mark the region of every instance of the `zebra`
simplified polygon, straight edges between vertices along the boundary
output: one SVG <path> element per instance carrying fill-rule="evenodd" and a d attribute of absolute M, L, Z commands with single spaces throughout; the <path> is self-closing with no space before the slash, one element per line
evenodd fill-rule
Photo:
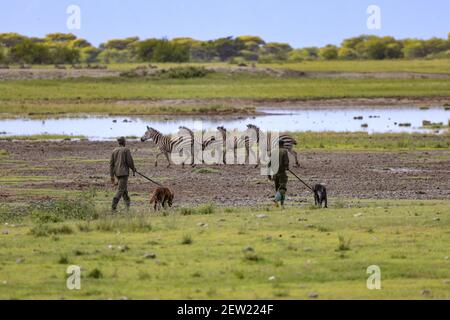
<path fill-rule="evenodd" d="M 267 135 L 267 144 L 268 148 L 272 148 L 274 146 L 278 146 L 279 142 L 279 141 L 283 141 L 284 145 L 284 149 L 285 147 L 290 154 L 294 157 L 295 161 L 295 167 L 299 167 L 300 165 L 298 159 L 298 153 L 293 149 L 296 144 L 297 146 L 297 142 L 296 139 L 291 136 L 287 134 L 279 134 L 278 139 L 276 138 L 271 139 L 270 131 Z M 257 141 L 256 142 L 259 147 L 261 133 L 260 130 L 261 129 L 257 126 L 252 124 L 248 124 L 247 127 L 250 130 L 255 130 L 256 132 L 256 137 Z M 259 157 L 258 159 L 258 165 L 259 163 Z"/>
<path fill-rule="evenodd" d="M 195 152 L 200 150 L 195 150 L 194 144 L 201 146 L 201 152 L 205 151 L 207 148 L 217 143 L 221 143 L 220 142 L 214 135 L 205 138 L 205 131 L 202 131 L 201 137 L 196 136 L 193 130 L 184 126 L 180 126 L 179 129 L 181 131 L 185 131 L 188 133 L 189 137 L 190 138 L 188 138 L 191 143 L 192 161 L 194 164 L 194 160 L 197 155 Z M 204 162 L 203 159 L 203 155 L 202 158 L 202 162 Z"/>
<path fill-rule="evenodd" d="M 157 130 L 153 128 L 147 126 L 147 130 L 143 137 L 142 135 L 141 141 L 144 142 L 148 140 L 152 140 L 160 151 L 156 156 L 155 167 L 157 166 L 159 156 L 163 154 L 166 158 L 168 162 L 168 169 L 171 165 L 170 154 L 175 151 L 181 153 L 188 147 L 190 147 L 190 142 L 182 137 L 173 138 L 169 136 L 165 136 Z M 184 167 L 184 160 L 182 164 Z"/>
<path fill-rule="evenodd" d="M 246 157 L 245 162 L 248 163 L 249 161 L 250 154 L 254 154 L 253 150 L 250 147 L 251 138 L 247 135 L 242 135 L 244 136 L 238 137 L 234 136 L 233 147 L 234 156 L 235 162 L 236 163 L 237 154 L 237 150 L 240 148 L 244 147 L 246 152 Z M 220 133 L 222 135 L 223 151 L 223 161 L 225 165 L 226 163 L 227 140 L 227 130 L 224 126 L 220 126 L 216 128 Z"/>

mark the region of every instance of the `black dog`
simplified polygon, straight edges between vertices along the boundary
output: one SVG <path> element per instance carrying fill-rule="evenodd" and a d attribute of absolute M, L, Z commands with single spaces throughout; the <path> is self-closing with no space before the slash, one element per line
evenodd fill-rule
<path fill-rule="evenodd" d="M 324 185 L 320 184 L 316 184 L 313 189 L 315 201 L 315 205 L 322 207 L 323 203 L 325 208 L 328 208 L 327 203 L 327 193 L 326 188 Z"/>

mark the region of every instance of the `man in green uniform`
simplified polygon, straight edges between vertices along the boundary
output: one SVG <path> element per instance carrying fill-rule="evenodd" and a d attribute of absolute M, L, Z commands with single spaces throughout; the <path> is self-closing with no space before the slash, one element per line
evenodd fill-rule
<path fill-rule="evenodd" d="M 129 175 L 129 170 L 131 169 L 133 173 L 133 176 L 135 176 L 136 170 L 132 156 L 130 150 L 126 146 L 126 141 L 124 137 L 117 138 L 120 147 L 115 148 L 112 154 L 110 161 L 110 170 L 111 182 L 113 186 L 117 186 L 117 191 L 113 199 L 112 204 L 112 210 L 115 211 L 117 210 L 117 206 L 121 198 L 123 197 L 127 210 L 129 209 L 130 205 L 130 199 L 127 188 Z M 115 179 L 115 178 L 117 178 L 117 183 Z"/>
<path fill-rule="evenodd" d="M 284 144 L 281 139 L 279 142 L 279 165 L 277 173 L 273 176 L 273 180 L 275 184 L 276 193 L 274 202 L 278 207 L 279 203 L 284 208 L 285 195 L 287 190 L 287 185 L 288 177 L 286 171 L 289 170 L 289 159 L 287 149 L 284 148 Z M 271 179 L 270 175 L 268 179 Z"/>

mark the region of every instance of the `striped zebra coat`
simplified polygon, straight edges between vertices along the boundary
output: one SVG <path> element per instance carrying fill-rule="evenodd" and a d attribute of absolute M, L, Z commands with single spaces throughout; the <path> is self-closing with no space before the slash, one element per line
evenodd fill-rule
<path fill-rule="evenodd" d="M 298 153 L 294 150 L 294 146 L 297 145 L 296 139 L 291 136 L 287 134 L 281 134 L 277 137 L 272 137 L 269 131 L 265 136 L 267 140 L 267 147 L 269 148 L 268 152 L 270 152 L 273 147 L 278 147 L 280 141 L 282 141 L 285 149 L 294 157 L 295 161 L 295 168 L 300 166 L 298 159 Z M 256 125 L 248 124 L 247 126 L 248 130 L 255 130 L 258 147 L 259 148 L 260 140 L 262 136 L 260 128 Z M 260 162 L 258 156 L 258 164 Z"/>
<path fill-rule="evenodd" d="M 203 154 L 198 155 L 207 149 L 209 147 L 215 143 L 219 143 L 215 136 L 210 136 L 205 138 L 205 132 L 203 131 L 200 137 L 195 135 L 194 131 L 184 126 L 179 126 L 180 134 L 186 142 L 189 141 L 191 148 L 190 148 L 192 160 L 191 158 L 191 164 L 194 168 L 195 164 L 195 159 L 201 159 L 201 162 L 203 162 Z M 201 151 L 198 147 L 196 151 L 196 146 L 201 146 Z"/>
<path fill-rule="evenodd" d="M 186 151 L 190 149 L 191 145 L 190 141 L 181 137 L 174 137 L 163 135 L 162 133 L 155 129 L 147 126 L 147 131 L 141 139 L 142 143 L 150 139 L 156 146 L 160 152 L 156 155 L 155 166 L 156 167 L 158 163 L 158 159 L 160 155 L 164 155 L 166 157 L 168 164 L 168 168 L 172 163 L 171 158 L 171 154 L 175 152 L 182 156 Z M 184 166 L 185 162 L 183 160 L 182 165 Z"/>

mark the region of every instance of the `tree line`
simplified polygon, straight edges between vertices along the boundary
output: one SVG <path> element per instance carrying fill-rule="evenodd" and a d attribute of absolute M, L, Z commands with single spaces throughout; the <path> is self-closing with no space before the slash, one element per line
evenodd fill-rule
<path fill-rule="evenodd" d="M 248 36 L 228 37 L 205 41 L 196 40 L 191 38 L 158 39 L 154 38 L 141 40 L 137 37 L 110 40 L 96 47 L 86 40 L 79 38 L 72 34 L 60 33 L 51 33 L 42 38 L 29 37 L 15 33 L 0 33 L 0 63 L 37 64 L 113 63 L 136 62 L 210 62 L 227 61 L 233 63 L 258 62 L 262 63 L 279 62 L 287 61 L 292 62 L 300 62 L 306 60 L 353 60 L 368 59 L 381 60 L 385 59 L 450 58 L 450 32 L 447 39 L 433 38 L 427 40 L 415 39 L 403 39 L 399 40 L 389 36 L 382 37 L 371 35 L 363 35 L 346 39 L 339 46 L 329 45 L 322 47 L 308 47 L 295 49 L 287 43 L 267 42 L 257 36 Z"/>

